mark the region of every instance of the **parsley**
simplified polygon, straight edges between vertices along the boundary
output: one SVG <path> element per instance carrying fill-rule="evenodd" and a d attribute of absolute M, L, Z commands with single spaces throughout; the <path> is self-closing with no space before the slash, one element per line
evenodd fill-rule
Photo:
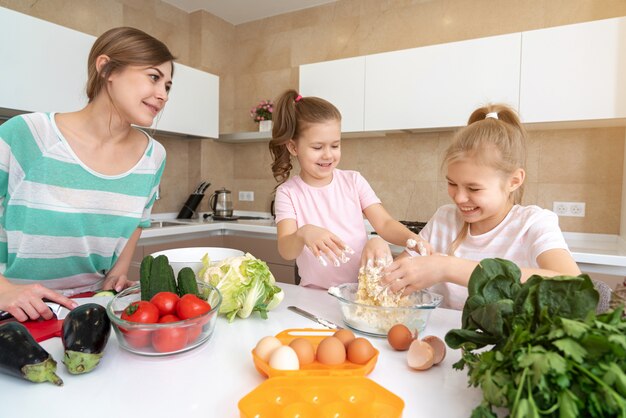
<path fill-rule="evenodd" d="M 508 409 L 509 416 L 517 418 L 538 417 L 626 417 L 626 322 L 622 320 L 623 307 L 599 316 L 594 313 L 599 298 L 589 277 L 585 274 L 576 277 L 564 276 L 548 278 L 533 275 L 524 283 L 520 282 L 520 270 L 514 263 L 500 259 L 484 259 L 473 272 L 468 285 L 469 295 L 463 310 L 462 329 L 449 330 L 445 339 L 450 348 L 462 348 L 462 358 L 452 367 L 461 370 L 467 367 L 470 386 L 480 386 L 483 393 L 483 403 L 473 410 L 472 418 L 496 418 L 494 407 Z"/>

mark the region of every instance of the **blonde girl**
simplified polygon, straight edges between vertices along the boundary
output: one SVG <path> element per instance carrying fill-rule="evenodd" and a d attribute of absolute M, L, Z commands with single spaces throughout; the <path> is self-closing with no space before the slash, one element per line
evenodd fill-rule
<path fill-rule="evenodd" d="M 323 99 L 314 97 L 303 97 L 293 90 L 289 90 L 280 97 L 274 109 L 272 139 L 269 146 L 273 157 L 272 172 L 278 183 L 275 202 L 279 254 L 287 260 L 296 259 L 301 279 L 301 285 L 325 289 L 338 284 L 357 281 L 359 266 L 365 264 L 384 263 L 392 258 L 387 243 L 381 238 L 368 239 L 363 217 L 367 218 L 380 236 L 391 243 L 402 245 L 409 239 L 420 239 L 413 233 L 389 215 L 366 180 L 358 172 L 337 169 L 341 156 L 341 115 L 335 106 Z M 290 178 L 294 158 L 300 168 L 299 174 Z"/>
<path fill-rule="evenodd" d="M 42 299 L 55 301 L 71 309 L 75 304 L 66 296 L 101 289 L 122 289 L 129 285 L 128 272 L 131 259 L 142 228 L 149 225 L 149 217 L 165 163 L 165 149 L 146 133 L 132 125 L 149 127 L 167 102 L 172 81 L 174 57 L 162 42 L 137 29 L 123 27 L 108 30 L 95 41 L 88 58 L 87 105 L 79 111 L 67 113 L 33 113 L 12 118 L 0 127 L 0 310 L 7 311 L 20 321 L 42 317 L 49 320 L 51 313 Z"/>
<path fill-rule="evenodd" d="M 445 154 L 443 163 L 448 184 L 448 194 L 454 203 L 440 207 L 420 233 L 421 237 L 430 243 L 435 255 L 424 257 L 399 257 L 387 270 L 383 283 L 389 284 L 391 290 L 408 292 L 431 287 L 435 291 L 444 295 L 444 306 L 461 309 L 467 297 L 467 285 L 471 273 L 481 259 L 495 257 L 512 260 L 522 269 L 522 281 L 535 273 L 543 276 L 576 275 L 581 273 L 570 253 L 558 224 L 558 217 L 550 211 L 536 206 L 521 206 L 525 176 L 526 132 L 514 110 L 504 105 L 492 105 L 476 109 L 469 118 L 468 125 L 457 133 Z"/>

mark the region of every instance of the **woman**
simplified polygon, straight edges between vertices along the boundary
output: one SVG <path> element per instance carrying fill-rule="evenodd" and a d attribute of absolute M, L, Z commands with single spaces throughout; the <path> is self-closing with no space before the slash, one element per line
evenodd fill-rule
<path fill-rule="evenodd" d="M 122 27 L 108 30 L 95 41 L 88 58 L 87 105 L 76 113 L 36 113 L 15 117 L 0 126 L 0 275 L 0 310 L 7 311 L 20 321 L 42 317 L 48 320 L 52 315 L 43 299 L 54 301 L 72 309 L 76 304 L 66 296 L 99 289 L 123 289 L 129 285 L 127 273 L 142 227 L 149 225 L 149 217 L 165 163 L 165 149 L 146 133 L 131 125 L 150 126 L 167 101 L 172 82 L 174 56 L 162 42 L 137 29 Z"/>

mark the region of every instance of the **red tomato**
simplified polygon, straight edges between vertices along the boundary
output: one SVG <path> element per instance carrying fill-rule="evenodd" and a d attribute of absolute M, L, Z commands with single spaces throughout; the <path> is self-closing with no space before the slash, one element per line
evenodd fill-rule
<path fill-rule="evenodd" d="M 192 294 L 184 294 L 180 299 L 176 309 L 179 318 L 183 319 L 187 319 L 196 317 L 201 315 L 211 310 L 210 304 L 196 296 Z"/>
<path fill-rule="evenodd" d="M 159 318 L 159 311 L 157 307 L 153 304 L 149 302 L 145 301 L 137 301 L 132 303 L 122 312 L 121 319 L 131 322 L 146 323 L 156 323 Z"/>
<path fill-rule="evenodd" d="M 166 315 L 175 314 L 176 312 L 176 306 L 179 300 L 178 295 L 172 292 L 160 292 L 154 295 L 150 301 L 150 303 L 154 304 L 158 309 L 161 317 Z"/>
<path fill-rule="evenodd" d="M 123 312 L 121 316 L 121 319 L 131 322 L 144 323 L 155 323 L 158 321 L 159 313 L 158 308 L 149 302 L 145 301 L 138 301 L 130 304 Z M 151 331 L 146 330 L 122 329 L 121 330 L 125 335 L 126 342 L 131 346 L 135 348 L 141 348 L 149 345 L 151 340 Z"/>
<path fill-rule="evenodd" d="M 182 327 L 174 327 L 155 330 L 152 336 L 152 345 L 155 351 L 163 353 L 177 351 L 183 349 L 187 344 L 188 338 L 187 331 L 188 330 L 181 326 Z M 166 323 L 179 321 L 180 319 L 174 315 L 164 315 L 159 321 L 159 323 Z"/>

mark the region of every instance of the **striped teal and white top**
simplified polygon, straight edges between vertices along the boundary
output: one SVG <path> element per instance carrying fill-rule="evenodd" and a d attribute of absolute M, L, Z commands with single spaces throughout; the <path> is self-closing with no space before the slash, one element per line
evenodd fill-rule
<path fill-rule="evenodd" d="M 100 288 L 106 271 L 112 268 L 136 228 L 148 226 L 150 213 L 165 164 L 165 151 L 162 145 L 148 135 L 149 143 L 143 156 L 134 167 L 125 173 L 113 176 L 99 174 L 82 163 L 72 150 L 55 124 L 53 113 L 33 113 L 12 118 L 0 126 L 0 271 L 13 282 L 23 284 L 40 283 L 69 295 Z"/>

